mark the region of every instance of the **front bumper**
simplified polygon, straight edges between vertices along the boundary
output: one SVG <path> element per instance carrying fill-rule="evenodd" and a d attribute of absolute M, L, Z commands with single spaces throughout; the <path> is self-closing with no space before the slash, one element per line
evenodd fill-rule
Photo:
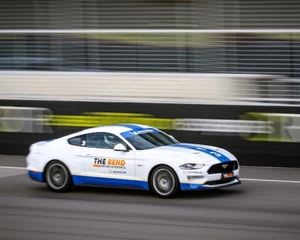
<path fill-rule="evenodd" d="M 212 189 L 226 187 L 234 185 L 240 184 L 239 175 L 240 167 L 239 169 L 238 165 L 236 169 L 230 168 L 224 169 L 219 166 L 221 164 L 217 164 L 213 165 L 208 165 L 201 169 L 195 170 L 185 170 L 181 171 L 180 176 L 180 183 L 181 190 L 186 191 L 193 190 Z"/>
<path fill-rule="evenodd" d="M 211 189 L 222 188 L 231 186 L 241 184 L 241 182 L 238 177 L 234 177 L 230 179 L 226 179 L 226 182 L 222 182 L 222 180 L 212 181 L 204 183 L 206 184 L 188 183 L 181 183 L 180 186 L 181 190 L 184 191 L 193 191 L 200 190 Z"/>

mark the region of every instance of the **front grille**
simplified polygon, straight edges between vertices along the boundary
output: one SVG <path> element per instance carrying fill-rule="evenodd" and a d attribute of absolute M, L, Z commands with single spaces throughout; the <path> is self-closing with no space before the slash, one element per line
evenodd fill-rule
<path fill-rule="evenodd" d="M 204 184 L 208 185 L 216 185 L 223 184 L 231 182 L 236 179 L 236 177 L 232 177 L 232 178 L 223 179 L 214 181 L 209 181 Z"/>
<path fill-rule="evenodd" d="M 231 161 L 229 162 L 216 164 L 211 167 L 210 168 L 208 171 L 209 174 L 224 173 L 228 173 L 233 171 L 234 170 L 238 169 L 238 162 L 236 161 Z"/>

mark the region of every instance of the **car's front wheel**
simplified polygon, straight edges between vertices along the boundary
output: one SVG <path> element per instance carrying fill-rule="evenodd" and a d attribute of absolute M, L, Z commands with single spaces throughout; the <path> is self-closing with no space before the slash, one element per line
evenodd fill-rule
<path fill-rule="evenodd" d="M 167 166 L 157 166 L 153 171 L 150 178 L 150 183 L 152 191 L 158 196 L 164 198 L 169 198 L 173 197 L 178 193 L 179 189 L 179 182 L 176 174 L 173 169 Z"/>
<path fill-rule="evenodd" d="M 72 180 L 69 172 L 67 168 L 62 162 L 58 161 L 51 161 L 47 166 L 45 170 L 45 178 L 47 186 L 52 190 L 56 192 L 65 192 L 71 189 L 72 185 Z"/>

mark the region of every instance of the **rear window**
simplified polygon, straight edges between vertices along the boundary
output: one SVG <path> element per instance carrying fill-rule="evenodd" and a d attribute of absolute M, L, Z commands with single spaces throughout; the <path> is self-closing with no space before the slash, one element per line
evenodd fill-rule
<path fill-rule="evenodd" d="M 68 139 L 68 142 L 70 145 L 79 146 L 85 147 L 86 145 L 86 135 L 82 135 L 80 136 L 79 136 Z"/>

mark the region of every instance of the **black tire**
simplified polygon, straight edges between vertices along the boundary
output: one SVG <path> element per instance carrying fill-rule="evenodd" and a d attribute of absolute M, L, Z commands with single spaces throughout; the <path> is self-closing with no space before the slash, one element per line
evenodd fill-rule
<path fill-rule="evenodd" d="M 153 193 L 159 197 L 164 198 L 171 198 L 176 196 L 179 190 L 179 183 L 178 178 L 176 174 L 173 169 L 167 166 L 157 166 L 152 172 L 150 178 L 150 186 Z"/>
<path fill-rule="evenodd" d="M 56 192 L 65 192 L 70 191 L 73 185 L 71 176 L 68 169 L 65 164 L 59 161 L 55 160 L 56 161 L 52 161 L 46 166 L 45 171 L 45 178 L 47 186 L 53 191 Z"/>

